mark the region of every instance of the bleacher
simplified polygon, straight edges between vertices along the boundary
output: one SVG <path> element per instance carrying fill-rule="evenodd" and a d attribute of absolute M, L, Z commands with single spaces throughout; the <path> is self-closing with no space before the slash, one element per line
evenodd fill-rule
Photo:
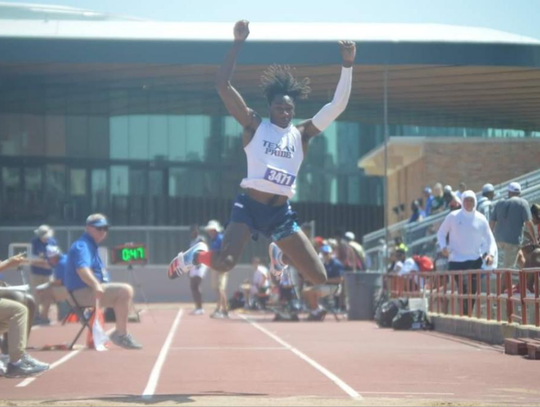
<path fill-rule="evenodd" d="M 406 220 L 396 223 L 388 227 L 388 253 L 390 253 L 395 238 L 400 236 L 409 249 L 408 255 L 420 254 L 429 256 L 434 259 L 437 253 L 436 236 L 437 230 L 449 211 L 447 210 L 431 216 L 419 222 L 410 223 Z M 521 197 L 525 198 L 530 204 L 540 202 L 540 169 L 499 184 L 495 186 L 495 197 L 493 201 L 496 202 L 507 197 L 507 187 L 510 182 L 519 182 L 522 187 Z M 364 236 L 363 243 L 366 255 L 369 259 L 370 269 L 374 271 L 384 272 L 384 259 L 386 255 L 385 243 L 386 229 L 380 229 Z M 477 192 L 477 197 L 481 197 L 481 192 Z M 490 182 L 487 178 L 485 182 Z"/>

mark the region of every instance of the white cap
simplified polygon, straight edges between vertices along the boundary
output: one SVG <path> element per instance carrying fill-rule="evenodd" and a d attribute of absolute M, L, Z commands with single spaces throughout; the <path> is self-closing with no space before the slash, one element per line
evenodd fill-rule
<path fill-rule="evenodd" d="M 50 258 L 61 255 L 61 251 L 59 247 L 55 245 L 47 245 L 46 248 L 46 257 L 49 258 Z"/>
<path fill-rule="evenodd" d="M 345 233 L 344 237 L 349 240 L 352 241 L 356 240 L 355 239 L 355 234 L 353 232 L 349 231 Z"/>
<path fill-rule="evenodd" d="M 206 226 L 203 228 L 206 230 L 214 230 L 218 232 L 220 232 L 222 231 L 222 227 L 219 221 L 215 220 L 210 220 Z"/>
<path fill-rule="evenodd" d="M 444 185 L 444 192 L 452 192 L 452 187 L 450 185 L 446 185 L 445 187 Z"/>
<path fill-rule="evenodd" d="M 41 239 L 41 238 L 45 238 L 47 239 L 51 238 L 54 234 L 54 233 L 53 229 L 49 226 L 44 224 L 45 225 L 40 225 L 38 229 L 34 230 L 35 235 Z"/>
<path fill-rule="evenodd" d="M 494 186 L 490 183 L 486 183 L 482 188 L 482 192 L 483 194 L 491 192 L 494 192 Z"/>
<path fill-rule="evenodd" d="M 510 192 L 517 193 L 521 193 L 521 185 L 517 182 L 511 182 L 508 186 L 508 191 Z"/>

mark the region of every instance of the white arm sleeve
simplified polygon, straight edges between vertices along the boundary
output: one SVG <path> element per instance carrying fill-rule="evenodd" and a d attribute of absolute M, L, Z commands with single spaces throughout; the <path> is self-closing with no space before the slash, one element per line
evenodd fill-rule
<path fill-rule="evenodd" d="M 450 222 L 450 218 L 451 217 L 447 216 L 441 225 L 438 231 L 437 235 L 437 239 L 439 246 L 441 250 L 447 247 L 446 238 L 447 235 L 451 228 Z"/>
<path fill-rule="evenodd" d="M 350 96 L 352 84 L 352 73 L 353 69 L 352 67 L 348 68 L 342 67 L 340 78 L 332 101 L 324 106 L 312 119 L 313 125 L 322 132 L 335 120 L 336 120 L 346 107 Z"/>

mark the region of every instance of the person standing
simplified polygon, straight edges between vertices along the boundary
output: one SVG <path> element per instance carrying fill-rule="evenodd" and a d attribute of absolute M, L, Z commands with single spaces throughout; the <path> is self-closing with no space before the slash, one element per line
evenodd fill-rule
<path fill-rule="evenodd" d="M 491 218 L 492 202 L 495 194 L 493 185 L 487 182 L 482 188 L 482 197 L 478 201 L 477 207 L 477 211 L 483 214 L 490 223 Z"/>
<path fill-rule="evenodd" d="M 203 264 L 200 264 L 192 268 L 189 273 L 190 281 L 190 287 L 195 306 L 195 309 L 189 314 L 194 315 L 203 315 L 204 313 L 202 298 L 201 285 L 204 278 L 207 270 L 207 266 Z M 195 224 L 191 226 L 190 232 L 191 234 L 191 239 L 190 246 L 193 246 L 201 242 L 205 242 L 204 237 L 200 233 L 198 224 Z"/>
<path fill-rule="evenodd" d="M 499 252 L 499 260 L 498 264 L 499 268 L 514 268 L 516 265 L 517 256 L 522 239 L 524 224 L 531 236 L 536 237 L 529 204 L 526 200 L 520 197 L 521 191 L 521 185 L 516 182 L 512 182 L 507 186 L 508 194 L 508 198 L 497 202 L 491 213 L 490 225 L 496 238 Z"/>
<path fill-rule="evenodd" d="M 484 262 L 489 266 L 493 263 L 496 247 L 495 239 L 485 217 L 476 210 L 476 196 L 473 191 L 469 190 L 463 193 L 463 205 L 462 209 L 454 211 L 448 214 L 438 230 L 437 239 L 443 255 L 449 258 L 448 271 L 480 270 Z M 477 285 L 477 277 L 473 274 L 471 287 L 468 287 L 468 278 L 463 277 L 463 293 L 476 293 Z M 463 306 L 464 315 L 468 315 L 468 301 L 464 301 Z"/>

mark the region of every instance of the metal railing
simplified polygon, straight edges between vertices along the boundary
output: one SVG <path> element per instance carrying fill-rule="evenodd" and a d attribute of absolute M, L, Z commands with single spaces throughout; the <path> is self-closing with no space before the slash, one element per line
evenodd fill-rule
<path fill-rule="evenodd" d="M 540 327 L 540 268 L 518 270 L 514 269 L 480 270 L 411 273 L 403 276 L 393 275 L 385 275 L 385 288 L 391 297 L 424 298 L 428 299 L 428 310 L 433 313 L 456 316 L 469 317 L 491 321 L 515 323 Z"/>
<path fill-rule="evenodd" d="M 506 195 L 507 187 L 510 182 L 519 182 L 522 187 L 522 192 L 521 196 L 528 200 L 532 198 L 525 196 L 528 194 L 527 190 L 533 191 L 535 186 L 540 186 L 540 169 L 539 169 L 494 186 L 495 192 L 495 197 L 494 202 L 504 198 Z M 442 220 L 450 212 L 447 209 L 446 211 L 430 216 L 423 221 L 409 224 L 407 219 L 389 226 L 389 234 L 395 236 L 399 233 L 406 234 L 409 230 L 413 231 L 423 225 L 429 225 Z M 381 229 L 367 234 L 363 238 L 363 244 L 365 249 L 369 249 L 378 246 L 378 241 L 385 238 L 385 229 Z M 535 194 L 536 200 L 540 199 L 540 194 Z M 477 197 L 481 197 L 481 192 L 477 192 Z"/>

